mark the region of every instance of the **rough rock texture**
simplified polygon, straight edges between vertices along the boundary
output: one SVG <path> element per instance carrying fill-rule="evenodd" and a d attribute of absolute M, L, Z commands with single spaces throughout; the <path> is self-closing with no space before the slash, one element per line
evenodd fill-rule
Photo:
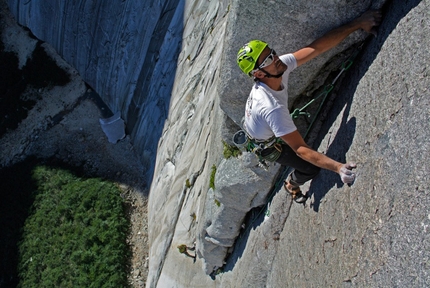
<path fill-rule="evenodd" d="M 354 185 L 350 187 L 341 184 L 334 174 L 324 171 L 308 186 L 312 198 L 308 206 L 289 205 L 285 202 L 285 192 L 281 190 L 275 197 L 270 208 L 270 218 L 255 220 L 252 231 L 237 244 L 235 253 L 228 261 L 223 274 L 219 276 L 223 287 L 425 287 L 430 285 L 429 265 L 429 196 L 428 163 L 429 159 L 428 126 L 430 120 L 429 101 L 429 53 L 424 45 L 429 31 L 429 1 L 393 1 L 385 11 L 385 20 L 379 31 L 379 35 L 366 46 L 354 69 L 340 85 L 345 88 L 339 93 L 329 117 L 320 132 L 322 138 L 317 141 L 319 151 L 340 160 L 345 158 L 357 161 L 359 175 Z M 281 227 L 281 234 L 274 233 Z"/>
<path fill-rule="evenodd" d="M 210 189 L 207 193 L 206 202 L 204 208 L 205 214 L 200 217 L 206 221 L 206 225 L 201 228 L 199 237 L 197 237 L 197 252 L 200 258 L 204 258 L 204 269 L 207 274 L 211 274 L 215 270 L 224 265 L 224 259 L 229 249 L 233 246 L 242 227 L 243 220 L 248 212 L 253 208 L 265 205 L 267 200 L 268 188 L 272 186 L 274 181 L 274 177 L 279 169 L 279 165 L 272 165 L 266 170 L 258 166 L 258 159 L 251 153 L 244 153 L 237 158 L 223 159 L 217 168 L 214 185 L 215 189 Z"/>
<path fill-rule="evenodd" d="M 429 114 L 429 92 L 427 38 L 429 34 L 429 0 L 389 1 L 384 10 L 385 20 L 379 31 L 379 36 L 366 44 L 356 64 L 339 86 L 331 112 L 314 143 L 317 149 L 339 160 L 355 160 L 358 164 L 358 180 L 350 187 L 341 184 L 337 175 L 324 171 L 307 186 L 312 197 L 307 206 L 296 205 L 282 188 L 274 196 L 269 209 L 251 214 L 243 232 L 236 240 L 234 251 L 230 248 L 246 212 L 256 204 L 244 197 L 250 205 L 234 205 L 235 210 L 227 209 L 222 197 L 227 189 L 236 192 L 248 190 L 260 199 L 269 195 L 271 187 L 257 193 L 255 184 L 242 187 L 224 185 L 223 176 L 229 175 L 237 160 L 222 161 L 222 138 L 228 140 L 236 130 L 252 80 L 241 74 L 234 61 L 238 48 L 252 38 L 260 38 L 269 42 L 279 53 L 292 51 L 308 43 L 332 28 L 355 17 L 370 7 L 379 8 L 385 1 L 336 1 L 328 3 L 307 1 L 179 1 L 178 8 L 183 4 L 182 24 L 182 49 L 177 62 L 176 76 L 169 107 L 169 113 L 159 142 L 149 202 L 150 270 L 146 287 L 353 287 L 401 286 L 424 287 L 430 285 L 429 264 L 429 182 L 426 176 L 429 172 L 428 134 Z M 338 47 L 294 72 L 290 81 L 292 98 L 309 94 L 323 84 L 329 73 L 328 63 L 336 55 L 365 38 L 365 33 L 356 32 Z M 189 255 L 204 256 L 194 259 L 178 252 L 178 245 L 190 246 Z M 209 188 L 212 165 L 218 166 L 214 189 Z M 207 273 L 223 264 L 223 273 L 209 277 Z M 230 227 L 234 228 L 226 239 L 219 236 Z M 277 172 L 272 170 L 272 177 L 260 180 L 272 183 Z M 20 12 L 20 21 L 25 24 L 28 14 Z M 125 112 L 131 102 L 123 101 Z M 228 195 L 237 202 L 240 195 Z M 144 134 L 140 132 L 132 135 L 137 139 Z M 123 78 L 107 77 L 121 82 Z M 227 252 L 234 252 L 225 260 Z M 150 87 L 159 87 L 156 81 Z"/>
<path fill-rule="evenodd" d="M 229 7 L 227 1 L 197 1 L 185 7 L 183 48 L 178 60 L 177 75 L 181 80 L 175 82 L 173 89 L 169 115 L 159 144 L 154 178 L 151 187 L 149 203 L 149 228 L 151 248 L 150 270 L 147 285 L 149 287 L 167 287 L 177 285 L 177 270 L 180 266 L 184 286 L 195 287 L 206 282 L 208 277 L 203 271 L 202 259 L 193 260 L 178 252 L 177 245 L 193 246 L 196 241 L 201 245 L 198 236 L 207 225 L 205 204 L 213 165 L 218 165 L 222 157 L 221 128 L 225 117 L 219 108 L 219 100 L 217 91 L 223 47 L 223 41 L 226 22 L 226 17 Z M 217 246 L 216 250 L 225 251 L 225 247 Z M 213 201 L 211 206 L 216 207 Z M 196 250 L 189 253 L 195 254 Z"/>

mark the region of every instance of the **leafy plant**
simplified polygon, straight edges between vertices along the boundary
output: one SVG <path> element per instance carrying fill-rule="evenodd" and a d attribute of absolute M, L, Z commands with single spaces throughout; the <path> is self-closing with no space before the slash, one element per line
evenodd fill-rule
<path fill-rule="evenodd" d="M 187 246 L 184 244 L 180 244 L 182 245 L 178 245 L 177 247 L 179 251 L 179 253 L 183 254 L 184 253 L 187 251 Z"/>
<path fill-rule="evenodd" d="M 218 199 L 214 199 L 215 204 L 216 204 L 219 208 L 221 204 L 219 200 Z"/>
<path fill-rule="evenodd" d="M 215 190 L 215 177 L 216 171 L 217 169 L 215 165 L 213 165 L 211 169 L 210 183 L 209 186 L 211 188 L 214 190 Z"/>
<path fill-rule="evenodd" d="M 186 183 L 185 184 L 186 188 L 190 188 L 192 186 L 189 179 L 186 179 Z"/>
<path fill-rule="evenodd" d="M 177 247 L 179 251 L 179 253 L 184 254 L 187 256 L 195 259 L 196 255 L 192 255 L 188 252 L 189 248 L 190 250 L 194 250 L 194 248 L 187 247 L 187 245 L 183 244 L 179 245 Z"/>
<path fill-rule="evenodd" d="M 224 157 L 225 159 L 229 159 L 231 157 L 237 157 L 242 154 L 242 151 L 238 150 L 240 149 L 235 146 L 231 145 L 230 146 L 227 142 L 223 141 L 222 142 L 224 147 L 223 152 Z"/>

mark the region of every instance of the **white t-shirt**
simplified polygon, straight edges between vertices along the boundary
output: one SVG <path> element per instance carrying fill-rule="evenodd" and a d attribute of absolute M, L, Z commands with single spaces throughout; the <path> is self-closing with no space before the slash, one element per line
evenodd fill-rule
<path fill-rule="evenodd" d="M 297 66 L 297 62 L 293 54 L 287 54 L 279 56 L 280 60 L 288 66 L 282 77 L 282 91 L 277 91 L 273 90 L 263 83 L 259 82 L 256 82 L 253 87 L 248 98 L 245 109 L 244 128 L 251 137 L 257 140 L 266 140 L 270 138 L 274 135 L 278 137 L 294 132 L 297 129 L 290 115 L 288 108 L 288 81 L 289 75 Z"/>

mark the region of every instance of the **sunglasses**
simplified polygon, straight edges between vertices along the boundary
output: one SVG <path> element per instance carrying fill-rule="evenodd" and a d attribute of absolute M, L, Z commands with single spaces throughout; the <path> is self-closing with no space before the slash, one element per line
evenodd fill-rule
<path fill-rule="evenodd" d="M 276 51 L 273 49 L 272 48 L 270 53 L 257 68 L 250 72 L 252 73 L 256 72 L 256 71 L 266 67 L 272 64 L 274 60 L 274 56 L 276 55 Z"/>

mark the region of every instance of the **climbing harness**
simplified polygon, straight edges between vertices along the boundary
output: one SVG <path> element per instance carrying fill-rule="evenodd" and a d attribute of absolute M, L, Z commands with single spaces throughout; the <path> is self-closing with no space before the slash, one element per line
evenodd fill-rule
<path fill-rule="evenodd" d="M 282 152 L 282 143 L 285 143 L 281 138 L 273 136 L 267 140 L 263 141 L 259 141 L 253 138 L 244 130 L 238 130 L 233 137 L 233 142 L 241 151 L 245 151 L 254 153 L 258 157 L 259 161 L 259 166 L 267 170 L 269 165 L 268 166 L 268 162 L 275 162 L 280 156 Z"/>
<path fill-rule="evenodd" d="M 268 162 L 275 162 L 280 156 L 282 152 L 282 143 L 284 143 L 281 138 L 280 138 L 274 136 L 269 139 L 263 142 L 259 142 L 254 139 L 249 138 L 248 151 L 252 152 L 258 156 L 259 160 L 260 166 L 264 168 L 264 169 L 268 169 Z"/>

